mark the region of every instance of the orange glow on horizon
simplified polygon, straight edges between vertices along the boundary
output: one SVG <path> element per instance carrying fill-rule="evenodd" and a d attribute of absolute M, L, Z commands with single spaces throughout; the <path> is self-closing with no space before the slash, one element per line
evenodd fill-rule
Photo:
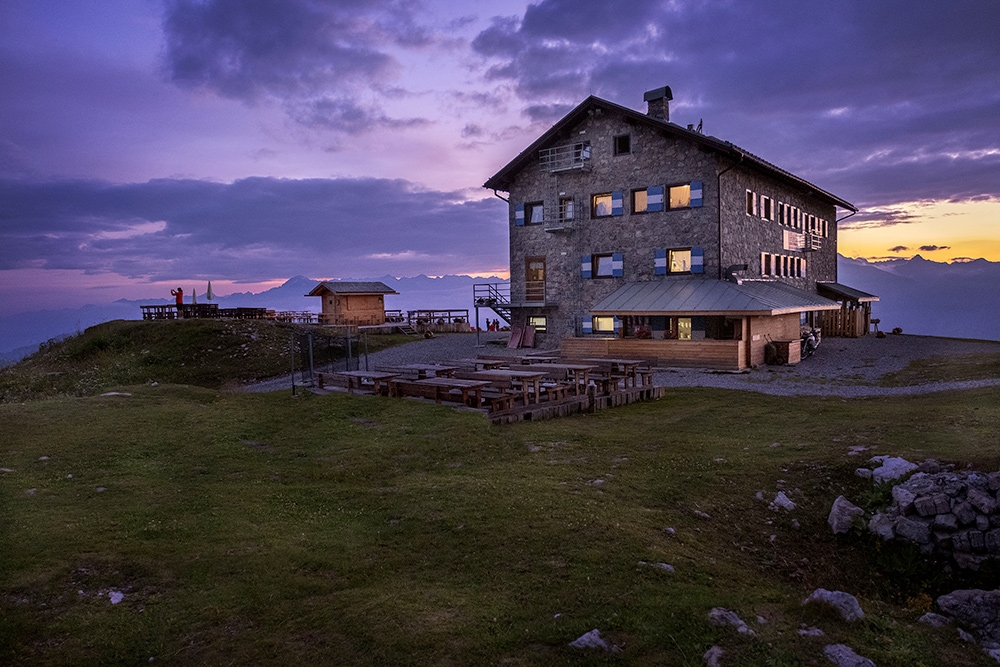
<path fill-rule="evenodd" d="M 906 216 L 906 222 L 881 226 L 847 228 L 838 231 L 838 250 L 841 255 L 875 261 L 894 259 L 908 259 L 918 255 L 935 262 L 948 262 L 982 258 L 994 262 L 1000 261 L 1000 199 L 963 202 L 911 202 L 883 208 L 888 217 Z"/>

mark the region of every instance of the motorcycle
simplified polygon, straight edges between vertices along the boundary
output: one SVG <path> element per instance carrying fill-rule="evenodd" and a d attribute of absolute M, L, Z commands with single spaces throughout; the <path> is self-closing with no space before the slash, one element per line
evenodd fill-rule
<path fill-rule="evenodd" d="M 821 330 L 816 328 L 811 328 L 802 336 L 801 345 L 801 357 L 804 358 L 811 356 L 819 346 L 821 339 Z"/>

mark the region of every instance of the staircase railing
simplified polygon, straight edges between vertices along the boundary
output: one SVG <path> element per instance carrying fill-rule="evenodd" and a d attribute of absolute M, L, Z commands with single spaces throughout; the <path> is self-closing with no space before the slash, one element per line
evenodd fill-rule
<path fill-rule="evenodd" d="M 486 307 L 490 308 L 499 314 L 509 323 L 511 322 L 510 291 L 510 287 L 509 283 L 487 283 L 483 284 L 474 284 L 474 305 L 477 307 Z"/>

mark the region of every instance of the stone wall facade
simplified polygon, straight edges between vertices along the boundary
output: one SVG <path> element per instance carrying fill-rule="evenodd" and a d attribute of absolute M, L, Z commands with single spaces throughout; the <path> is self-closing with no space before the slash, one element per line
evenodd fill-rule
<path fill-rule="evenodd" d="M 540 347 L 557 347 L 561 338 L 581 333 L 581 323 L 591 306 L 627 283 L 671 278 L 654 274 L 654 249 L 700 248 L 703 254 L 703 275 L 721 279 L 727 266 L 746 263 L 749 269 L 740 276 L 761 279 L 761 252 L 806 258 L 806 278 L 773 277 L 814 293 L 816 280 L 836 280 L 836 241 L 835 206 L 803 193 L 777 179 L 721 155 L 692 137 L 638 122 L 615 109 L 596 106 L 575 125 L 563 129 L 545 145 L 556 146 L 590 142 L 590 168 L 551 173 L 540 167 L 537 151 L 512 178 L 509 187 L 510 271 L 513 324 L 523 324 L 530 315 L 545 316 L 547 331 L 535 338 Z M 818 252 L 784 251 L 782 224 L 746 214 L 747 188 L 792 205 L 829 221 L 829 235 Z M 657 185 L 682 185 L 697 181 L 702 183 L 702 205 L 657 212 L 634 212 L 631 192 Z M 560 225 L 516 223 L 517 206 L 540 203 L 550 215 L 567 198 L 574 202 L 574 218 Z M 620 277 L 583 278 L 581 268 L 583 256 L 620 252 L 623 272 Z M 595 217 L 592 210 L 593 195 L 622 191 L 623 215 Z M 532 300 L 527 288 L 528 260 L 545 262 L 545 300 Z M 616 155 L 616 137 L 629 136 L 630 151 Z"/>
<path fill-rule="evenodd" d="M 815 282 L 835 282 L 837 278 L 837 261 L 836 206 L 819 201 L 816 197 L 805 195 L 777 180 L 741 166 L 737 166 L 720 176 L 722 191 L 722 268 L 735 264 L 749 264 L 748 272 L 741 274 L 751 278 L 762 278 L 760 257 L 762 253 L 795 257 L 806 261 L 806 269 L 804 278 L 782 277 L 778 279 L 800 289 L 815 292 Z M 828 235 L 821 238 L 821 249 L 814 251 L 786 250 L 783 244 L 783 231 L 793 229 L 774 220 L 768 220 L 747 213 L 746 194 L 748 190 L 772 198 L 775 207 L 780 203 L 796 207 L 804 213 L 828 222 Z"/>

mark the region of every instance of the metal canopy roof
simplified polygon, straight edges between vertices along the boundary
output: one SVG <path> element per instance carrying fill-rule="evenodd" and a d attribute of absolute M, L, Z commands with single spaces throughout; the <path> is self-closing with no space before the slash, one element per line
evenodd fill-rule
<path fill-rule="evenodd" d="M 820 310 L 835 310 L 841 308 L 838 303 L 812 293 L 775 281 L 745 281 L 740 284 L 717 279 L 692 277 L 628 283 L 590 308 L 591 314 L 631 315 L 773 315 Z"/>
<path fill-rule="evenodd" d="M 835 299 L 842 299 L 859 303 L 879 301 L 879 297 L 839 283 L 831 282 L 817 282 L 817 289 L 820 293 Z"/>
<path fill-rule="evenodd" d="M 341 294 L 399 294 L 397 292 L 383 283 L 378 281 L 368 282 L 352 282 L 324 281 L 319 284 L 304 296 L 321 296 L 326 293 Z"/>

